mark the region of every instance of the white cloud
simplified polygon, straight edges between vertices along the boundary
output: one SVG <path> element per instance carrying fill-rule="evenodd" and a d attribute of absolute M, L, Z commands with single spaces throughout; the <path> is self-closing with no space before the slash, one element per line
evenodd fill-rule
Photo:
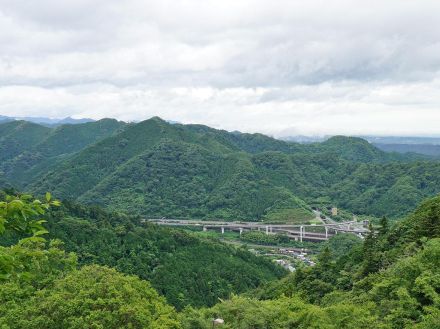
<path fill-rule="evenodd" d="M 155 115 L 178 121 L 203 123 L 222 128 L 280 134 L 292 131 L 308 134 L 358 133 L 439 134 L 434 122 L 440 118 L 438 89 L 440 77 L 440 5 L 439 1 L 371 0 L 366 3 L 345 0 L 321 1 L 206 0 L 158 1 L 128 0 L 44 0 L 38 1 L 0 0 L 0 114 L 62 117 L 68 115 L 98 118 L 108 116 L 126 120 L 139 120 Z"/>

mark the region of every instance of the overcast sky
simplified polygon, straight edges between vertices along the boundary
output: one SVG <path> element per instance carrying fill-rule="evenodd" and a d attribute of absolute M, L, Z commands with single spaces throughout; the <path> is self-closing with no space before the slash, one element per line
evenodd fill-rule
<path fill-rule="evenodd" d="M 265 133 L 275 135 L 320 134 L 440 135 L 440 1 L 410 0 L 351 1 L 333 0 L 265 0 L 185 0 L 61 0 L 0 0 L 0 114 L 9 116 L 86 117 L 95 118 L 112 117 L 124 120 L 141 120 L 154 116 L 185 123 L 200 123 L 223 129 Z"/>

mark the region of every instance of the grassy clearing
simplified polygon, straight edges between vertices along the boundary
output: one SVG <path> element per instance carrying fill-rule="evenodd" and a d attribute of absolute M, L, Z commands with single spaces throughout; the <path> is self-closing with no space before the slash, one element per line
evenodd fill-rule
<path fill-rule="evenodd" d="M 315 220 L 313 213 L 306 209 L 300 208 L 296 208 L 292 209 L 280 209 L 270 213 L 262 220 L 266 223 L 291 224 L 295 225 L 300 224 L 308 224 Z"/>

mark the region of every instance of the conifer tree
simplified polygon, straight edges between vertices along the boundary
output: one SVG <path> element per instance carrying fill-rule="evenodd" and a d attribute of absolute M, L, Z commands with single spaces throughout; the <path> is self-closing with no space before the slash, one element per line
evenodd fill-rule
<path fill-rule="evenodd" d="M 379 236 L 383 237 L 384 236 L 388 233 L 389 229 L 389 225 L 388 220 L 384 215 L 380 220 Z"/>
<path fill-rule="evenodd" d="M 377 242 L 377 238 L 375 234 L 374 229 L 371 223 L 369 225 L 369 232 L 365 239 L 363 249 L 363 267 L 362 274 L 367 275 L 370 273 L 377 271 L 378 267 L 378 257 L 376 248 Z"/>

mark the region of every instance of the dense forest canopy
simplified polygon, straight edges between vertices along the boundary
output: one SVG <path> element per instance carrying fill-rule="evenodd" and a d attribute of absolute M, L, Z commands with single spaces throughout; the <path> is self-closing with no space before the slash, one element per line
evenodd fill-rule
<path fill-rule="evenodd" d="M 391 225 L 384 217 L 379 228 L 372 231 L 363 242 L 342 235 L 334 237 L 320 255 L 317 266 L 299 270 L 277 282 L 271 283 L 247 295 L 236 296 L 211 308 L 199 309 L 187 309 L 180 316 L 186 328 L 208 328 L 212 318 L 218 316 L 225 319 L 225 328 L 427 328 L 440 328 L 440 285 L 438 279 L 440 272 L 440 196 L 423 202 L 415 212 L 402 221 Z"/>
<path fill-rule="evenodd" d="M 45 226 L 50 232 L 46 238 L 62 240 L 65 251 L 75 252 L 79 265 L 97 264 L 109 266 L 127 274 L 131 274 L 150 281 L 153 287 L 166 297 L 168 302 L 179 309 L 188 305 L 197 306 L 212 306 L 221 298 L 226 298 L 232 293 L 240 293 L 281 277 L 286 274 L 285 270 L 262 258 L 256 256 L 243 249 L 237 249 L 210 239 L 203 239 L 184 231 L 175 230 L 141 222 L 139 218 L 115 213 L 109 213 L 97 207 L 87 207 L 66 202 L 63 206 L 54 208 L 47 214 Z M 14 245 L 20 236 L 7 233 L 0 240 L 4 244 Z"/>
<path fill-rule="evenodd" d="M 71 204 L 61 206 L 47 194 L 45 202 L 41 202 L 26 195 L 19 196 L 3 195 L 0 204 L 1 233 L 0 262 L 0 324 L 2 328 L 147 328 L 160 328 L 205 329 L 212 328 L 213 319 L 219 318 L 224 321 L 223 328 L 276 328 L 437 328 L 440 324 L 440 284 L 440 196 L 426 200 L 411 214 L 402 221 L 391 223 L 385 218 L 362 241 L 351 235 L 337 235 L 323 247 L 316 266 L 302 268 L 278 280 L 257 279 L 269 275 L 282 275 L 267 262 L 239 249 L 233 250 L 219 242 L 201 240 L 189 233 L 140 224 L 138 219 L 121 214 L 111 214 L 98 208 Z M 226 285 L 242 284 L 228 291 L 217 290 L 218 300 L 209 294 Z M 206 247 L 216 258 L 204 260 Z M 244 288 L 245 292 L 239 295 L 231 293 L 235 290 L 239 292 Z"/>
<path fill-rule="evenodd" d="M 82 203 L 101 205 L 109 209 L 150 217 L 201 218 L 218 218 L 232 220 L 255 220 L 276 219 L 286 213 L 299 214 L 310 213 L 310 204 L 320 203 L 324 206 L 335 206 L 353 213 L 396 218 L 408 213 L 423 199 L 440 192 L 440 162 L 419 155 L 388 153 L 382 151 L 360 138 L 336 136 L 322 143 L 303 144 L 281 141 L 259 134 L 231 133 L 199 125 L 170 124 L 157 117 L 135 124 L 127 124 L 109 119 L 81 124 L 50 128 L 23 121 L 17 121 L 0 124 L 1 175 L 0 184 L 39 194 L 51 191 L 62 199 L 76 200 Z"/>
<path fill-rule="evenodd" d="M 181 328 L 174 308 L 166 303 L 165 298 L 158 295 L 148 282 L 141 280 L 137 277 L 124 275 L 111 268 L 95 265 L 85 266 L 79 269 L 75 254 L 65 252 L 61 241 L 55 240 L 50 242 L 28 238 L 10 247 L 0 247 L 0 328 L 7 328 L 107 328 Z"/>

